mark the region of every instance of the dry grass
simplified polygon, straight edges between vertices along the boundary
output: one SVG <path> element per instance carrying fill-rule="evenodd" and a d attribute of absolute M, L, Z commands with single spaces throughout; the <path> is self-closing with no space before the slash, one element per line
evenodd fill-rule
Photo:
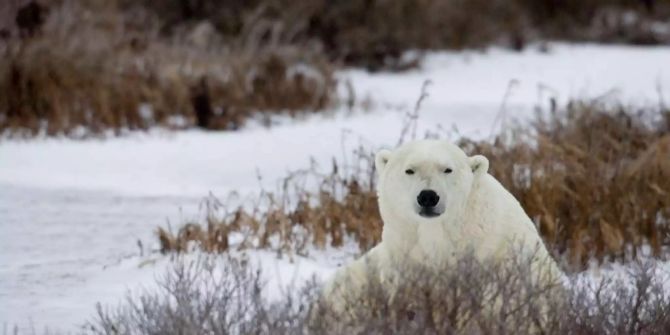
<path fill-rule="evenodd" d="M 670 111 L 652 108 L 635 111 L 593 103 L 572 103 L 565 108 L 538 117 L 529 124 L 511 127 L 492 142 L 464 140 L 460 143 L 467 152 L 487 155 L 491 163 L 490 171 L 519 201 L 537 225 L 546 244 L 556 257 L 565 258 L 572 269 L 582 269 L 592 257 L 598 260 L 624 260 L 649 247 L 653 257 L 664 257 L 670 243 Z M 315 178 L 320 186 L 316 192 L 307 191 L 296 175 L 286 179 L 283 191 L 275 194 L 264 193 L 252 209 L 238 208 L 223 216 L 210 215 L 207 223 L 201 226 L 195 222 L 180 228 L 176 234 L 162 228 L 158 230 L 163 252 L 174 251 L 185 252 L 189 242 L 209 252 L 223 252 L 231 248 L 268 248 L 284 252 L 304 253 L 307 246 L 340 246 L 347 237 L 357 241 L 363 251 L 379 242 L 382 224 L 378 211 L 375 190 L 375 171 L 371 161 L 372 153 L 359 150 L 354 160 L 356 169 L 339 167 L 335 162 L 330 173 L 322 174 L 313 169 L 297 174 Z M 231 234 L 243 234 L 243 243 L 231 246 Z"/>
<path fill-rule="evenodd" d="M 258 41 L 256 35 L 224 44 L 209 23 L 198 24 L 165 38 L 159 33 L 160 19 L 145 10 L 125 11 L 114 1 L 85 1 L 59 0 L 50 3 L 47 20 L 36 35 L 29 37 L 14 36 L 2 42 L 0 68 L 0 130 L 10 129 L 19 135 L 33 135 L 42 131 L 49 135 L 79 135 L 83 129 L 95 134 L 109 130 L 142 129 L 155 125 L 182 127 L 195 125 L 211 129 L 237 128 L 248 118 L 261 113 L 290 113 L 319 110 L 330 105 L 335 85 L 331 67 L 322 56 L 305 48 Z"/>
<path fill-rule="evenodd" d="M 269 249 L 283 252 L 304 254 L 311 245 L 321 249 L 327 246 L 340 247 L 349 237 L 354 236 L 361 250 L 368 250 L 380 241 L 382 224 L 378 211 L 376 195 L 374 191 L 374 169 L 370 153 L 361 151 L 357 155 L 359 166 L 353 171 L 348 169 L 344 172 L 335 161 L 330 173 L 322 174 L 315 168 L 296 172 L 284 180 L 282 190 L 277 193 L 263 192 L 251 208 L 241 207 L 229 210 L 224 203 L 209 198 L 206 202 L 207 222 L 203 224 L 188 223 L 181 227 L 174 234 L 170 229 L 158 228 L 157 234 L 161 244 L 161 252 L 188 252 L 193 245 L 207 252 L 224 252 L 232 248 L 239 250 L 249 248 Z M 307 192 L 304 187 L 305 179 L 315 179 L 318 186 L 316 192 Z M 242 241 L 234 245 L 230 243 L 234 234 L 242 237 Z"/>
<path fill-rule="evenodd" d="M 599 260 L 635 257 L 642 247 L 649 246 L 654 257 L 664 256 L 670 243 L 670 111 L 651 109 L 636 110 L 622 107 L 609 107 L 596 103 L 573 103 L 561 111 L 554 111 L 543 117 L 538 117 L 530 127 L 517 126 L 491 143 L 464 140 L 461 144 L 470 152 L 484 154 L 492 162 L 490 171 L 521 203 L 528 214 L 536 222 L 545 241 L 557 254 L 567 256 L 570 264 L 583 266 L 592 258 Z"/>
<path fill-rule="evenodd" d="M 341 64 L 366 67 L 370 70 L 402 70 L 419 65 L 419 57 L 409 57 L 407 51 L 477 48 L 500 44 L 520 51 L 529 42 L 558 39 L 645 44 L 670 44 L 670 3 L 666 0 L 625 1 L 444 0 L 369 1 L 281 0 L 227 1 L 225 6 L 214 0 L 155 1 L 107 0 L 82 1 L 66 0 L 41 1 L 45 8 L 38 18 L 17 20 L 21 8 L 29 0 L 11 0 L 0 8 L 0 95 L 0 131 L 10 131 L 12 135 L 31 136 L 37 134 L 78 136 L 147 128 L 156 125 L 181 128 L 194 125 L 210 129 L 235 129 L 254 115 L 324 110 L 334 99 L 333 68 Z"/>
<path fill-rule="evenodd" d="M 388 292 L 378 281 L 372 281 L 355 296 L 350 296 L 347 313 L 332 310 L 319 296 L 319 287 L 313 282 L 287 293 L 283 300 L 272 303 L 263 298 L 261 274 L 254 271 L 243 262 L 230 258 L 201 260 L 191 263 L 181 260 L 158 283 L 157 290 L 128 297 L 127 301 L 114 309 L 99 307 L 97 315 L 84 330 L 96 334 L 488 334 L 666 334 L 670 329 L 670 299 L 663 289 L 663 277 L 668 275 L 650 263 L 635 265 L 620 279 L 605 279 L 588 283 L 572 280 L 564 287 L 536 281 L 530 274 L 528 261 L 511 259 L 506 263 L 479 263 L 470 255 L 466 255 L 447 270 L 433 270 L 411 266 L 399 269 L 398 287 L 391 299 Z M 376 274 L 371 269 L 370 279 Z"/>

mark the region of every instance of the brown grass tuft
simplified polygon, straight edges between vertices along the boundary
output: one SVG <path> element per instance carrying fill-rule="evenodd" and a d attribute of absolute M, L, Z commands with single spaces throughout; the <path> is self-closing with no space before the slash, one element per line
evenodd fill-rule
<path fill-rule="evenodd" d="M 664 256 L 670 241 L 670 111 L 652 108 L 633 112 L 623 107 L 610 107 L 602 104 L 574 102 L 562 110 L 539 116 L 531 122 L 510 128 L 491 142 L 462 139 L 459 144 L 468 152 L 487 155 L 491 163 L 490 171 L 519 201 L 538 226 L 544 241 L 557 257 L 563 257 L 576 269 L 582 269 L 592 257 L 598 260 L 620 260 L 636 256 L 648 247 L 654 257 Z M 370 153 L 359 151 L 360 169 L 345 171 L 336 164 L 326 176 L 314 170 L 302 172 L 317 179 L 320 185 L 317 192 L 307 191 L 294 176 L 285 179 L 285 192 L 278 194 L 264 194 L 262 204 L 250 210 L 241 207 L 231 214 L 218 219 L 211 218 L 196 240 L 202 249 L 222 251 L 232 247 L 227 239 L 215 237 L 243 232 L 245 239 L 237 248 L 255 247 L 302 253 L 309 244 L 317 247 L 340 246 L 346 238 L 353 238 L 364 251 L 375 245 L 380 239 L 382 225 L 376 201 L 374 171 Z M 163 251 L 185 251 L 183 246 L 193 228 L 189 224 L 176 237 L 164 231 L 160 233 Z M 297 191 L 290 196 L 288 189 Z"/>
<path fill-rule="evenodd" d="M 570 264 L 584 266 L 591 257 L 601 261 L 609 258 L 621 259 L 627 256 L 636 257 L 643 247 L 649 247 L 654 257 L 662 256 L 670 244 L 670 131 L 666 124 L 670 118 L 670 111 L 647 110 L 631 111 L 623 107 L 609 107 L 596 103 L 572 103 L 565 110 L 537 118 L 530 127 L 518 126 L 492 143 L 463 140 L 461 144 L 472 153 L 485 154 L 491 161 L 491 172 L 522 204 L 527 213 L 536 222 L 545 241 L 559 254 L 567 256 Z"/>
<path fill-rule="evenodd" d="M 194 125 L 209 129 L 235 129 L 255 114 L 268 115 L 323 110 L 334 101 L 335 86 L 333 68 L 338 65 L 361 66 L 371 70 L 400 71 L 420 65 L 418 53 L 406 53 L 412 51 L 475 48 L 499 45 L 521 50 L 529 43 L 554 39 L 642 44 L 670 44 L 670 3 L 666 1 L 631 1 L 436 0 L 369 1 L 281 0 L 228 1 L 225 6 L 214 0 L 185 1 L 109 0 L 84 1 L 66 0 L 43 1 L 30 9 L 25 0 L 0 3 L 0 130 L 14 135 L 31 136 L 35 134 L 81 136 L 110 132 L 119 133 L 127 129 L 144 129 L 156 125 L 180 128 Z"/>
<path fill-rule="evenodd" d="M 0 130 L 11 130 L 19 135 L 34 135 L 41 132 L 51 135 L 78 135 L 82 132 L 96 134 L 111 130 L 117 133 L 127 129 L 144 129 L 156 125 L 183 127 L 195 124 L 207 129 L 224 129 L 237 128 L 247 119 L 257 114 L 321 110 L 331 103 L 335 83 L 331 67 L 322 56 L 305 48 L 257 41 L 254 36 L 224 44 L 208 23 L 201 23 L 166 38 L 159 33 L 160 19 L 145 10 L 126 11 L 114 1 L 86 2 L 63 0 L 51 2 L 48 17 L 39 33 L 29 37 L 14 36 L 1 42 L 0 79 Z"/>
<path fill-rule="evenodd" d="M 277 194 L 265 193 L 255 201 L 256 205 L 250 209 L 241 207 L 219 217 L 208 214 L 206 225 L 201 226 L 195 223 L 189 223 L 179 228 L 176 234 L 159 227 L 157 232 L 161 247 L 161 252 L 188 252 L 190 244 L 207 252 L 223 252 L 232 247 L 239 249 L 252 248 L 260 248 L 288 252 L 305 253 L 307 247 L 314 245 L 318 248 L 342 246 L 348 237 L 355 236 L 359 247 L 365 251 L 380 242 L 382 224 L 378 211 L 376 195 L 373 189 L 372 174 L 362 180 L 363 175 L 344 176 L 339 170 L 338 164 L 334 163 L 333 169 L 329 174 L 321 175 L 314 169 L 290 176 L 284 182 L 284 191 Z M 298 176 L 311 174 L 319 177 L 319 190 L 313 193 L 301 188 L 302 183 Z M 213 213 L 226 204 L 209 199 L 206 206 L 208 213 Z M 233 246 L 230 241 L 232 233 L 242 237 L 243 241 Z M 297 201 L 289 201 L 289 194 L 295 187 L 297 191 Z"/>

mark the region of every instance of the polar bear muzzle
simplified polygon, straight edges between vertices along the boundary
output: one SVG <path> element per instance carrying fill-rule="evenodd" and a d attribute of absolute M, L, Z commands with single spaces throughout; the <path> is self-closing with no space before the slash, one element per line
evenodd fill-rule
<path fill-rule="evenodd" d="M 434 217 L 441 215 L 445 208 L 438 208 L 438 204 L 440 203 L 440 197 L 434 190 L 426 189 L 421 191 L 417 197 L 418 213 L 420 216 L 429 218 Z"/>

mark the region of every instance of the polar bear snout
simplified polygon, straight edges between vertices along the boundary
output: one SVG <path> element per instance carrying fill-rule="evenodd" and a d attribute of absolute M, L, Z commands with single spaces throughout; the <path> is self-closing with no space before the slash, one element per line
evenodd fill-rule
<path fill-rule="evenodd" d="M 435 191 L 431 190 L 422 190 L 417 197 L 417 203 L 422 207 L 435 207 L 439 202 L 440 197 L 439 196 Z"/>
<path fill-rule="evenodd" d="M 424 217 L 432 217 L 439 216 L 444 211 L 437 207 L 440 202 L 440 196 L 433 190 L 428 189 L 426 190 L 422 190 L 417 197 L 418 210 L 418 214 Z"/>

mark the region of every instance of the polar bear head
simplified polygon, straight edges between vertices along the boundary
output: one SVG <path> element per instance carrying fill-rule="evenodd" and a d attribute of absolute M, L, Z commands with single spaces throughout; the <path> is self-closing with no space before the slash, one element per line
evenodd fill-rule
<path fill-rule="evenodd" d="M 463 215 L 474 181 L 488 172 L 488 160 L 483 156 L 478 155 L 469 157 L 457 145 L 441 140 L 421 140 L 407 143 L 392 151 L 383 149 L 377 153 L 375 163 L 379 174 L 378 197 L 381 215 L 386 225 L 401 224 L 422 224 L 458 220 Z"/>

